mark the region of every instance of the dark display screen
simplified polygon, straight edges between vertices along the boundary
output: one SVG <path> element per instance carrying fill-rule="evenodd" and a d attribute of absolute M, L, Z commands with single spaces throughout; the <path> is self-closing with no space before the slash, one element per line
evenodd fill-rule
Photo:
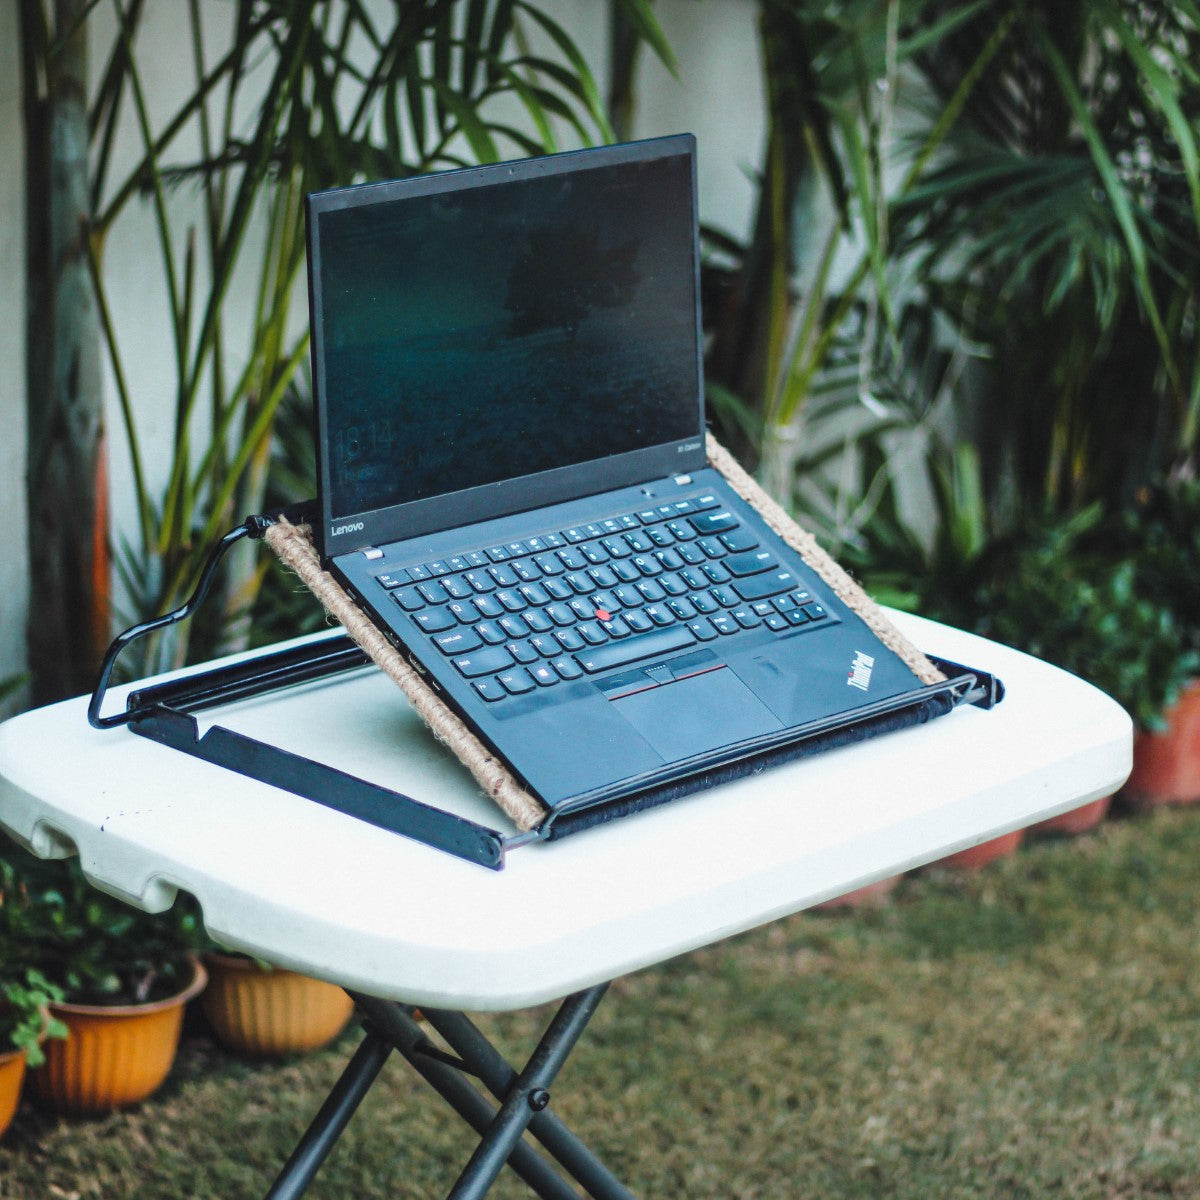
<path fill-rule="evenodd" d="M 317 268 L 322 312 L 321 357 L 330 516 L 352 515 L 697 436 L 700 423 L 692 164 L 686 153 L 530 174 L 527 163 L 472 172 L 473 186 L 431 190 L 426 178 L 408 194 L 396 183 L 382 198 L 319 211 Z"/>

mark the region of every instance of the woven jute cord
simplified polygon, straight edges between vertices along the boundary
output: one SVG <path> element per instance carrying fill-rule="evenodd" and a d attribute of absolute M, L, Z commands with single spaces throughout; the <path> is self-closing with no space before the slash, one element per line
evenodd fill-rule
<path fill-rule="evenodd" d="M 492 753 L 412 667 L 328 572 L 321 567 L 308 526 L 295 526 L 282 519 L 267 530 L 265 539 L 275 553 L 302 581 L 363 651 L 394 681 L 429 728 L 461 760 L 481 788 L 522 831 L 535 828 L 550 811 L 518 784 L 505 765 Z M 849 574 L 752 479 L 728 452 L 710 434 L 706 448 L 710 464 L 724 476 L 734 491 L 759 511 L 767 523 L 853 612 L 859 615 L 881 641 L 908 665 L 923 683 L 934 684 L 946 678 L 892 624 Z"/>
<path fill-rule="evenodd" d="M 707 440 L 707 453 L 710 464 L 722 474 L 736 493 L 757 509 L 771 529 L 793 548 L 843 602 L 865 622 L 887 648 L 897 654 L 922 682 L 927 685 L 942 682 L 946 678 L 887 618 L 880 608 L 840 564 L 819 545 L 814 536 L 796 523 L 781 505 L 774 501 L 710 433 Z"/>

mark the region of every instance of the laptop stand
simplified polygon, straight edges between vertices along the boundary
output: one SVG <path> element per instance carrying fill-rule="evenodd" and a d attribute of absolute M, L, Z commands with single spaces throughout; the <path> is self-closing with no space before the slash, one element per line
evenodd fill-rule
<path fill-rule="evenodd" d="M 702 774 L 582 813 L 551 812 L 532 830 L 509 835 L 343 771 L 215 724 L 201 734 L 196 712 L 369 666 L 372 660 L 345 635 L 339 633 L 286 649 L 262 651 L 222 666 L 130 692 L 125 711 L 103 716 L 102 707 L 118 656 L 130 643 L 191 617 L 206 598 L 223 554 L 244 535 L 260 539 L 274 522 L 274 517 L 254 516 L 228 532 L 212 551 L 193 594 L 180 608 L 124 631 L 108 646 L 88 708 L 88 721 L 99 730 L 127 725 L 134 733 L 490 869 L 502 870 L 507 852 L 530 842 L 564 836 L 634 810 L 652 806 L 759 769 L 926 719 L 931 705 L 993 707 L 1003 696 L 1003 683 L 988 673 L 930 657 L 948 680 L 913 691 L 912 707 L 757 754 L 716 772 Z"/>

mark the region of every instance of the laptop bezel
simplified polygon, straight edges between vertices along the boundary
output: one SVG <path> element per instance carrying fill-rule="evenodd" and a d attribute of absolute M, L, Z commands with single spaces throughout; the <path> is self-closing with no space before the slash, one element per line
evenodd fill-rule
<path fill-rule="evenodd" d="M 340 554 L 512 514 L 653 479 L 697 470 L 707 464 L 704 431 L 703 340 L 701 313 L 695 139 L 690 133 L 665 137 L 330 190 L 306 195 L 310 339 L 320 518 L 313 540 L 325 562 Z M 691 184 L 689 219 L 695 318 L 695 433 L 671 442 L 360 513 L 333 513 L 327 447 L 328 434 L 322 293 L 317 284 L 321 269 L 320 215 L 337 210 L 459 190 L 500 185 L 536 177 L 676 156 L 688 159 Z"/>

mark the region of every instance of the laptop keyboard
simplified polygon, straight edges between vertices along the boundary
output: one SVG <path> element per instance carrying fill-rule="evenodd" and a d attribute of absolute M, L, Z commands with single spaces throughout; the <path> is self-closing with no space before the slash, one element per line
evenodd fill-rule
<path fill-rule="evenodd" d="M 827 621 L 829 615 L 804 584 L 710 492 L 654 508 L 620 514 L 604 520 L 382 573 L 377 582 L 484 700 L 493 703 L 693 647 L 764 629 L 781 634 Z"/>

